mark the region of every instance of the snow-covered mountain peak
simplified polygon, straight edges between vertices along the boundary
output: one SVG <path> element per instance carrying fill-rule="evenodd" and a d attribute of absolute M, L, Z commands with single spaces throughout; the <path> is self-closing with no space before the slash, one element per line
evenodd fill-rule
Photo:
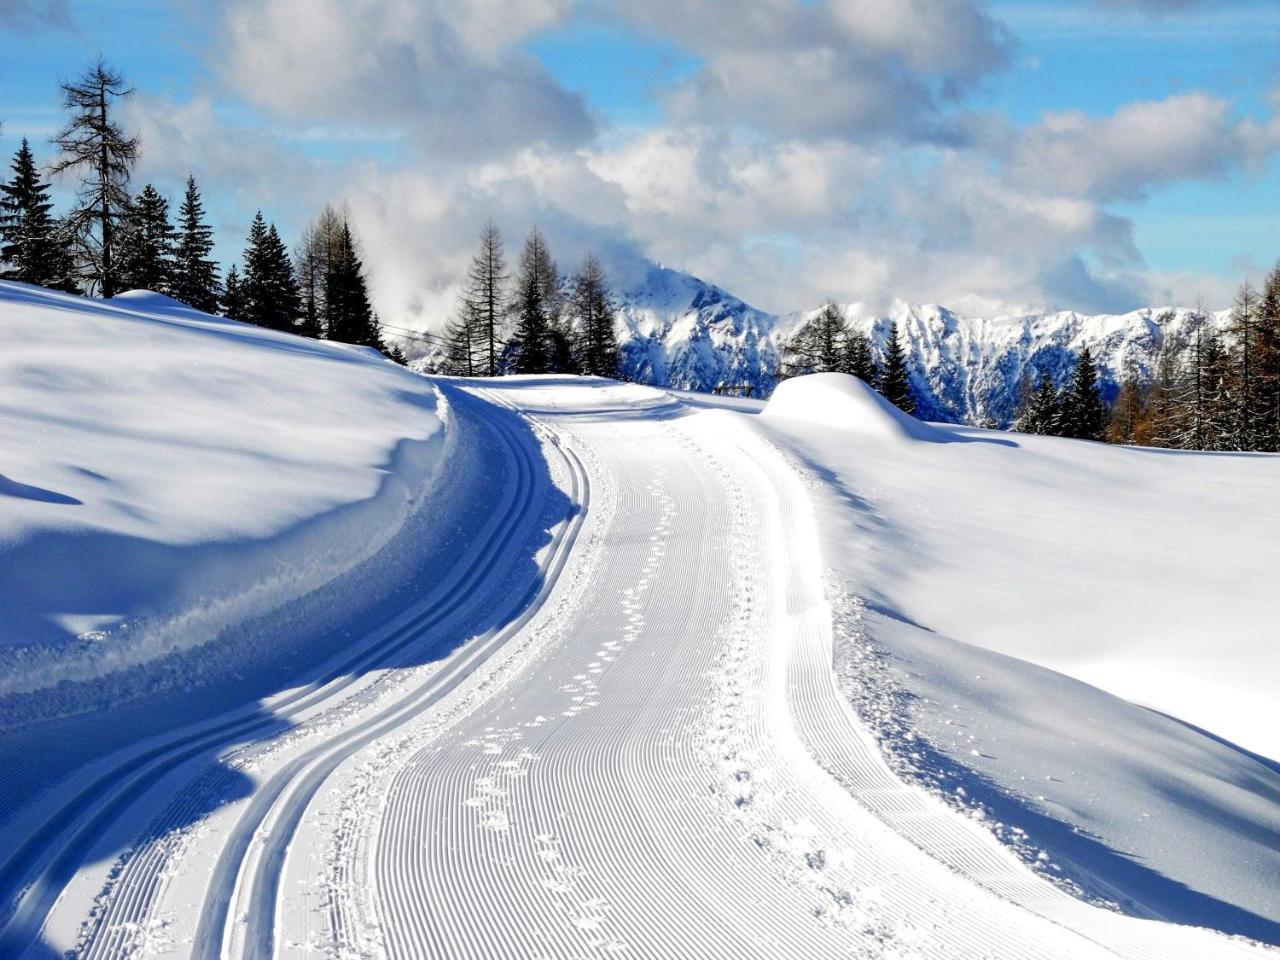
<path fill-rule="evenodd" d="M 898 299 L 882 309 L 860 300 L 839 307 L 849 324 L 871 336 L 874 350 L 882 355 L 892 324 L 896 323 L 910 359 L 919 413 L 928 420 L 1006 425 L 1014 416 L 1020 381 L 1047 373 L 1059 384 L 1066 378 L 1081 350 L 1088 346 L 1099 363 L 1105 399 L 1113 397 L 1126 370 L 1145 380 L 1153 374 L 1157 355 L 1168 338 L 1181 349 L 1202 322 L 1200 315 L 1186 308 L 1148 307 L 1123 314 L 1091 316 L 1070 310 L 1044 313 L 998 312 L 988 317 L 968 316 L 939 303 L 917 304 Z M 624 376 L 643 382 L 684 389 L 748 388 L 759 397 L 772 392 L 784 344 L 819 308 L 775 314 L 753 307 L 719 287 L 671 268 L 654 266 L 642 283 L 620 294 L 617 316 Z M 1210 322 L 1221 327 L 1226 313 L 1209 315 Z"/>

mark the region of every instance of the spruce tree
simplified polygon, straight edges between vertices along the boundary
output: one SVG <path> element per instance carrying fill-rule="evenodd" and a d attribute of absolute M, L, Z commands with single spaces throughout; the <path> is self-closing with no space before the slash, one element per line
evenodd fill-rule
<path fill-rule="evenodd" d="M 211 257 L 214 245 L 212 228 L 204 221 L 204 207 L 193 176 L 188 175 L 185 196 L 179 212 L 173 280 L 173 297 L 204 313 L 217 312 L 219 300 L 219 267 Z"/>
<path fill-rule="evenodd" d="M 577 327 L 577 367 L 584 374 L 603 377 L 616 377 L 618 373 L 618 344 L 613 321 L 613 310 L 606 276 L 602 265 L 594 255 L 588 254 L 572 280 L 568 311 Z"/>
<path fill-rule="evenodd" d="M 1079 439 L 1103 440 L 1107 413 L 1098 392 L 1098 374 L 1089 347 L 1085 346 L 1078 357 L 1072 379 L 1064 394 L 1062 405 L 1062 419 L 1063 435 Z"/>
<path fill-rule="evenodd" d="M 78 293 L 73 264 L 65 230 L 51 214 L 53 204 L 49 197 L 50 187 L 41 178 L 28 142 L 24 137 L 12 163 L 13 179 L 0 185 L 0 278 Z"/>
<path fill-rule="evenodd" d="M 276 330 L 293 331 L 300 312 L 300 301 L 290 259 L 274 225 L 267 225 L 259 210 L 252 223 L 244 258 L 244 276 L 240 284 L 244 314 L 239 319 Z"/>
<path fill-rule="evenodd" d="M 1054 436 L 1062 434 L 1062 408 L 1060 396 L 1047 372 L 1042 372 L 1038 387 L 1035 392 L 1030 394 L 1025 405 L 1020 411 L 1015 421 L 1013 429 L 1020 432 L 1038 435 Z"/>
<path fill-rule="evenodd" d="M 349 223 L 343 220 L 326 278 L 325 293 L 330 338 L 344 342 L 374 347 L 382 352 L 386 350 L 370 301 L 363 267 Z"/>
<path fill-rule="evenodd" d="M 870 338 L 860 330 L 850 328 L 845 341 L 844 357 L 842 367 L 843 371 L 861 379 L 866 384 L 874 387 L 879 377 L 879 373 L 874 357 Z"/>
<path fill-rule="evenodd" d="M 120 285 L 116 260 L 116 234 L 118 225 L 129 205 L 128 184 L 132 168 L 137 159 L 139 142 L 137 137 L 127 138 L 111 116 L 111 107 L 117 99 L 130 93 L 122 77 L 100 61 L 77 82 L 63 84 L 64 105 L 71 115 L 66 126 L 53 141 L 62 153 L 52 169 L 55 174 L 76 173 L 80 180 L 79 202 L 69 217 L 88 267 L 88 275 L 102 297 L 109 298 L 119 291 Z"/>
<path fill-rule="evenodd" d="M 542 234 L 535 226 L 521 253 L 512 310 L 517 325 L 512 339 L 514 372 L 526 374 L 545 373 L 552 369 L 552 329 L 559 316 L 559 275 Z"/>
<path fill-rule="evenodd" d="M 227 274 L 223 290 L 220 299 L 222 315 L 231 319 L 241 320 L 245 317 L 247 310 L 247 304 L 241 285 L 238 267 L 233 263 Z"/>
<path fill-rule="evenodd" d="M 901 342 L 898 325 L 895 320 L 891 325 L 885 351 L 885 359 L 879 388 L 881 393 L 892 403 L 904 412 L 914 414 L 915 404 L 909 381 L 909 376 L 905 353 Z"/>
<path fill-rule="evenodd" d="M 139 289 L 168 294 L 172 292 L 174 269 L 173 229 L 168 219 L 168 201 L 148 183 L 127 210 L 121 222 L 118 244 L 118 275 L 121 289 Z"/>

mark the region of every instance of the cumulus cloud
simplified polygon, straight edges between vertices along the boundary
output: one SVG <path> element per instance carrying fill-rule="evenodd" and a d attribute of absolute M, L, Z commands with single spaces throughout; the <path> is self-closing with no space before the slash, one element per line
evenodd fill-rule
<path fill-rule="evenodd" d="M 413 139 L 415 148 L 438 157 L 477 158 L 541 142 L 568 145 L 588 141 L 596 128 L 581 97 L 562 88 L 539 61 L 516 47 L 528 35 L 557 22 L 568 11 L 568 0 L 523 0 L 512 2 L 456 0 L 427 4 L 406 0 L 240 0 L 225 13 L 224 48 L 216 59 L 225 84 L 249 102 L 283 120 L 302 123 L 373 124 L 402 131 Z"/>
<path fill-rule="evenodd" d="M 885 136 L 916 140 L 954 140 L 963 132 L 943 107 L 1007 62 L 1010 39 L 1001 27 L 970 0 L 903 0 L 891 4 L 870 0 L 773 0 L 745 5 L 729 0 L 658 0 L 644 4 L 619 4 L 620 15 L 646 29 L 668 36 L 703 59 L 701 68 L 668 92 L 667 105 L 676 122 L 735 122 L 785 136 L 860 137 Z"/>
<path fill-rule="evenodd" d="M 560 264 L 570 269 L 589 248 L 603 254 L 620 286 L 638 278 L 650 259 L 691 271 L 767 309 L 782 311 L 813 305 L 825 297 L 885 304 L 895 298 L 995 309 L 995 304 L 1119 311 L 1189 288 L 1190 279 L 1153 278 L 1135 244 L 1133 223 L 1108 208 L 1180 179 L 1216 177 L 1271 157 L 1280 145 L 1280 120 L 1239 119 L 1229 102 L 1200 93 L 1126 105 L 1107 118 L 1057 112 L 1023 128 L 1001 114 L 966 111 L 963 95 L 1006 61 L 1010 41 L 979 7 L 963 0 L 726 3 L 722 0 L 662 1 L 616 8 L 629 25 L 673 38 L 700 58 L 695 73 L 668 90 L 666 119 L 646 128 L 605 130 L 520 45 L 563 20 L 569 0 L 443 0 L 429 5 L 400 0 L 237 1 L 226 8 L 214 75 L 223 86 L 178 103 L 138 95 L 128 109 L 146 144 L 142 175 L 177 182 L 192 168 L 213 197 L 230 195 L 233 257 L 248 215 L 260 203 L 291 237 L 325 202 L 347 203 L 364 243 L 379 312 L 398 327 L 438 328 L 444 321 L 482 224 L 492 216 L 514 250 L 535 222 L 550 238 Z M 258 108 L 257 118 L 221 108 L 227 93 Z"/>
<path fill-rule="evenodd" d="M 1110 117 L 1094 118 L 1077 111 L 1051 114 L 1016 138 L 1010 163 L 1011 172 L 1022 182 L 1052 184 L 1067 194 L 1110 200 L 1139 198 L 1152 187 L 1170 181 L 1216 177 L 1241 164 L 1257 164 L 1280 145 L 1280 132 L 1274 120 L 1268 125 L 1232 118 L 1229 102 L 1194 91 L 1159 101 L 1139 102 L 1123 106 Z"/>

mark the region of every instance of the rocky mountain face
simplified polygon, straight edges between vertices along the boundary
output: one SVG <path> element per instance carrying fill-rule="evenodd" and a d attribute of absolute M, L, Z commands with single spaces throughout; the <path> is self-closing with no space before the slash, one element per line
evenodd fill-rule
<path fill-rule="evenodd" d="M 877 354 L 882 354 L 892 322 L 897 322 L 909 356 L 918 414 L 927 420 L 1005 426 L 1012 420 L 1018 401 L 1019 385 L 1024 375 L 1035 383 L 1044 371 L 1059 385 L 1068 377 L 1080 351 L 1087 345 L 1099 363 L 1104 399 L 1111 402 L 1127 369 L 1145 381 L 1153 375 L 1157 358 L 1166 341 L 1179 348 L 1185 346 L 1201 323 L 1224 324 L 1226 314 L 1199 315 L 1188 309 L 1146 308 L 1125 314 L 1089 316 L 1069 311 L 1047 314 L 985 318 L 962 317 L 939 305 L 916 305 L 899 302 L 886 314 L 877 314 L 857 303 L 841 307 L 847 321 L 870 336 Z M 641 285 L 620 295 L 617 323 L 624 375 L 640 382 L 702 391 L 731 388 L 766 397 L 774 387 L 782 345 L 816 310 L 777 315 L 758 310 L 719 288 L 680 272 L 655 266 Z"/>

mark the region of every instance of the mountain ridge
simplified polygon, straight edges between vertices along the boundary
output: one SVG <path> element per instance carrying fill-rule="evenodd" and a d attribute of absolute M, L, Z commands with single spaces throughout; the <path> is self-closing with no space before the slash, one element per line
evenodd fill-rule
<path fill-rule="evenodd" d="M 1123 314 L 1090 315 L 1071 310 L 967 318 L 939 304 L 913 304 L 898 300 L 886 311 L 878 311 L 861 302 L 838 305 L 847 322 L 870 337 L 878 359 L 882 356 L 892 323 L 897 322 L 909 360 L 918 416 L 930 421 L 1008 426 L 1015 414 L 1022 377 L 1035 381 L 1045 372 L 1059 386 L 1066 380 L 1081 350 L 1088 346 L 1098 362 L 1103 400 L 1112 401 L 1127 369 L 1143 383 L 1152 379 L 1159 354 L 1168 339 L 1180 350 L 1203 322 L 1222 327 L 1227 311 L 1202 314 L 1185 307 L 1146 307 Z M 776 384 L 776 372 L 784 343 L 818 308 L 775 314 L 757 308 L 715 285 L 667 267 L 653 266 L 642 283 L 618 295 L 616 319 L 624 377 L 657 386 L 704 391 L 728 387 L 767 397 Z"/>

